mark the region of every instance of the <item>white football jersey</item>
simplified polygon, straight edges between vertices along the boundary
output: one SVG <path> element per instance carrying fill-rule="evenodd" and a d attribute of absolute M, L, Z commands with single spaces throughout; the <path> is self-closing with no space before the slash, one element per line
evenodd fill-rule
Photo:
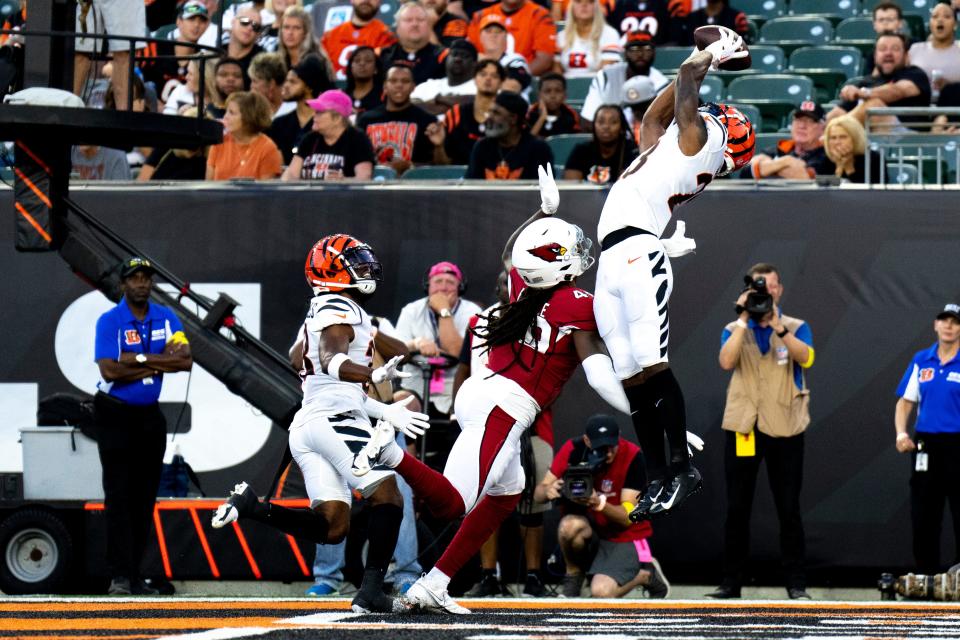
<path fill-rule="evenodd" d="M 344 324 L 352 326 L 354 335 L 349 345 L 347 355 L 354 363 L 370 366 L 372 361 L 373 326 L 370 317 L 355 301 L 336 293 L 323 293 L 311 299 L 311 305 L 301 330 L 303 341 L 303 367 L 300 372 L 303 392 L 303 409 L 332 415 L 350 411 L 364 412 L 365 392 L 362 384 L 342 381 L 323 372 L 320 365 L 319 350 L 320 335 L 325 328 L 333 325 Z"/>
<path fill-rule="evenodd" d="M 716 117 L 701 112 L 708 134 L 705 146 L 695 156 L 685 156 L 679 147 L 679 127 L 675 121 L 671 123 L 659 141 L 642 154 L 625 170 L 624 175 L 612 187 L 604 204 L 598 226 L 598 238 L 601 242 L 609 233 L 625 227 L 636 227 L 650 232 L 660 237 L 669 222 L 674 208 L 698 194 L 712 181 L 723 164 L 726 145 L 726 130 Z"/>

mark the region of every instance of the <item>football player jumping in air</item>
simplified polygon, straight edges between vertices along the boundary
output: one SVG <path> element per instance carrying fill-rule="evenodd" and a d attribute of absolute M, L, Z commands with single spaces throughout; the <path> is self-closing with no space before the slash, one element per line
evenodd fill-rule
<path fill-rule="evenodd" d="M 677 243 L 686 245 L 669 252 L 660 238 L 670 220 L 675 207 L 699 194 L 711 181 L 747 164 L 753 156 L 755 135 L 750 121 L 736 108 L 720 104 L 699 104 L 699 88 L 708 70 L 724 62 L 748 55 L 738 34 L 721 26 L 721 37 L 701 51 L 697 50 L 681 65 L 677 78 L 652 102 L 641 123 L 640 155 L 625 171 L 609 192 L 597 227 L 601 246 L 594 303 L 597 325 L 630 402 L 635 429 L 646 460 L 650 483 L 630 519 L 634 521 L 675 509 L 701 486 L 701 475 L 690 463 L 687 446 L 685 409 L 682 391 L 668 364 L 669 304 L 673 281 L 670 258 L 694 250 L 693 240 L 683 237 L 679 221 Z M 669 462 L 664 453 L 664 435 L 669 446 Z"/>
<path fill-rule="evenodd" d="M 376 418 L 411 437 L 420 436 L 429 425 L 427 415 L 406 410 L 403 403 L 386 405 L 367 397 L 363 386 L 410 375 L 396 370 L 407 351 L 404 343 L 376 331 L 361 304 L 374 293 L 381 278 L 381 267 L 370 246 L 348 235 L 330 235 L 317 242 L 309 252 L 305 267 L 306 280 L 315 293 L 298 339 L 291 350 L 291 359 L 300 364 L 304 400 L 289 429 L 289 448 L 302 472 L 310 502 L 310 509 L 292 509 L 259 500 L 247 483 L 240 483 L 213 516 L 212 525 L 218 529 L 242 517 L 268 524 L 287 533 L 321 544 L 336 544 L 344 539 L 349 529 L 352 489 L 364 496 L 369 509 L 369 544 L 364 578 L 351 606 L 355 612 L 393 612 L 405 609 L 403 604 L 385 596 L 382 589 L 383 578 L 394 553 L 402 518 L 402 500 L 393 471 L 379 468 L 360 478 L 350 472 L 355 454 L 361 450 L 374 432 L 370 418 Z M 373 347 L 389 360 L 376 370 L 370 367 Z"/>
<path fill-rule="evenodd" d="M 629 410 L 627 400 L 595 326 L 592 294 L 577 287 L 574 280 L 592 266 L 591 243 L 578 227 L 551 216 L 559 206 L 559 193 L 551 172 L 540 168 L 542 208 L 513 233 L 501 256 L 509 276 L 509 302 L 487 315 L 485 327 L 476 330 L 488 352 L 487 366 L 493 374 L 467 378 L 456 396 L 455 413 L 463 429 L 451 451 L 442 476 L 396 446 L 392 427 L 381 422 L 374 437 L 356 458 L 354 473 L 363 474 L 376 463 L 394 468 L 440 518 L 452 519 L 468 514 L 456 535 L 433 569 L 408 589 L 405 598 L 408 604 L 423 611 L 470 613 L 451 599 L 447 591 L 450 580 L 518 505 L 525 480 L 520 454 L 520 436 L 555 399 L 580 363 L 591 386 L 612 406 L 625 413 Z"/>

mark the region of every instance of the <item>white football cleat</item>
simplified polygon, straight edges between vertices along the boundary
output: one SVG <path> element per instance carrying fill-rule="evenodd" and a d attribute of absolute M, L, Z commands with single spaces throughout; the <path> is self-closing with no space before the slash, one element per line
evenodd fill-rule
<path fill-rule="evenodd" d="M 237 484 L 225 502 L 218 506 L 211 520 L 211 526 L 216 529 L 221 528 L 238 520 L 241 515 L 248 515 L 252 512 L 255 505 L 259 500 L 256 495 L 245 481 Z"/>
<path fill-rule="evenodd" d="M 361 450 L 355 454 L 351 469 L 353 475 L 359 477 L 367 474 L 377 463 L 383 449 L 395 441 L 395 429 L 388 423 L 380 419 L 374 428 L 371 437 Z"/>
<path fill-rule="evenodd" d="M 407 605 L 422 612 L 433 613 L 446 613 L 458 615 L 469 614 L 470 610 L 458 604 L 451 598 L 446 590 L 437 591 L 429 587 L 423 577 L 410 586 L 403 598 Z"/>

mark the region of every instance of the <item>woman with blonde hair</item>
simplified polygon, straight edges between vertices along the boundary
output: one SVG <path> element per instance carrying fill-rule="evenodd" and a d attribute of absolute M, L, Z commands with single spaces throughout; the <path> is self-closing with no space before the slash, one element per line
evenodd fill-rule
<path fill-rule="evenodd" d="M 303 9 L 303 0 L 266 0 L 265 7 L 264 16 L 268 15 L 272 17 L 272 21 L 268 24 L 266 19 L 258 43 L 265 51 L 274 52 L 278 50 L 279 44 L 279 35 L 282 18 L 287 8 L 294 6 Z"/>
<path fill-rule="evenodd" d="M 559 52 L 555 70 L 564 74 L 566 78 L 585 77 L 592 77 L 603 67 L 620 61 L 622 52 L 617 31 L 606 23 L 599 0 L 570 0 L 566 12 L 566 29 L 557 34 L 556 44 Z"/>
<path fill-rule="evenodd" d="M 272 110 L 268 101 L 259 92 L 237 91 L 226 98 L 226 111 L 223 118 L 224 134 L 223 143 L 211 147 L 207 163 L 206 180 L 227 180 L 235 178 L 273 179 L 281 174 L 282 156 L 276 145 L 264 132 L 271 127 L 272 119 Z"/>
<path fill-rule="evenodd" d="M 308 12 L 301 7 L 289 6 L 284 12 L 279 22 L 279 39 L 277 51 L 283 55 L 288 70 L 292 69 L 306 56 L 312 54 L 320 55 L 325 61 L 326 66 L 330 66 L 325 53 L 317 45 L 313 36 L 312 18 Z"/>
<path fill-rule="evenodd" d="M 866 178 L 865 159 L 867 150 L 865 129 L 862 124 L 854 116 L 845 115 L 831 119 L 827 122 L 823 136 L 823 142 L 826 155 L 835 165 L 835 175 L 855 183 L 864 183 Z M 871 180 L 880 183 L 880 165 L 879 156 L 871 151 L 870 155 L 871 167 Z"/>

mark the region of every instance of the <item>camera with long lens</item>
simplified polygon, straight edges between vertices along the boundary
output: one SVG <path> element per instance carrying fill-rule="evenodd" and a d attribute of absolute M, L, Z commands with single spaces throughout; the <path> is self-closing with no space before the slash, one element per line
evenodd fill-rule
<path fill-rule="evenodd" d="M 769 313 L 773 310 L 773 297 L 768 291 L 765 277 L 761 276 L 754 278 L 747 274 L 744 278 L 745 287 L 741 292 L 749 292 L 746 300 L 743 306 L 737 305 L 736 310 L 737 316 L 744 311 L 747 311 L 751 319 L 755 322 L 759 322 Z"/>
<path fill-rule="evenodd" d="M 603 465 L 606 459 L 607 447 L 592 449 L 588 452 L 587 459 L 575 465 L 568 466 L 563 475 L 562 496 L 572 501 L 579 501 L 589 499 L 594 492 L 594 475 Z"/>

